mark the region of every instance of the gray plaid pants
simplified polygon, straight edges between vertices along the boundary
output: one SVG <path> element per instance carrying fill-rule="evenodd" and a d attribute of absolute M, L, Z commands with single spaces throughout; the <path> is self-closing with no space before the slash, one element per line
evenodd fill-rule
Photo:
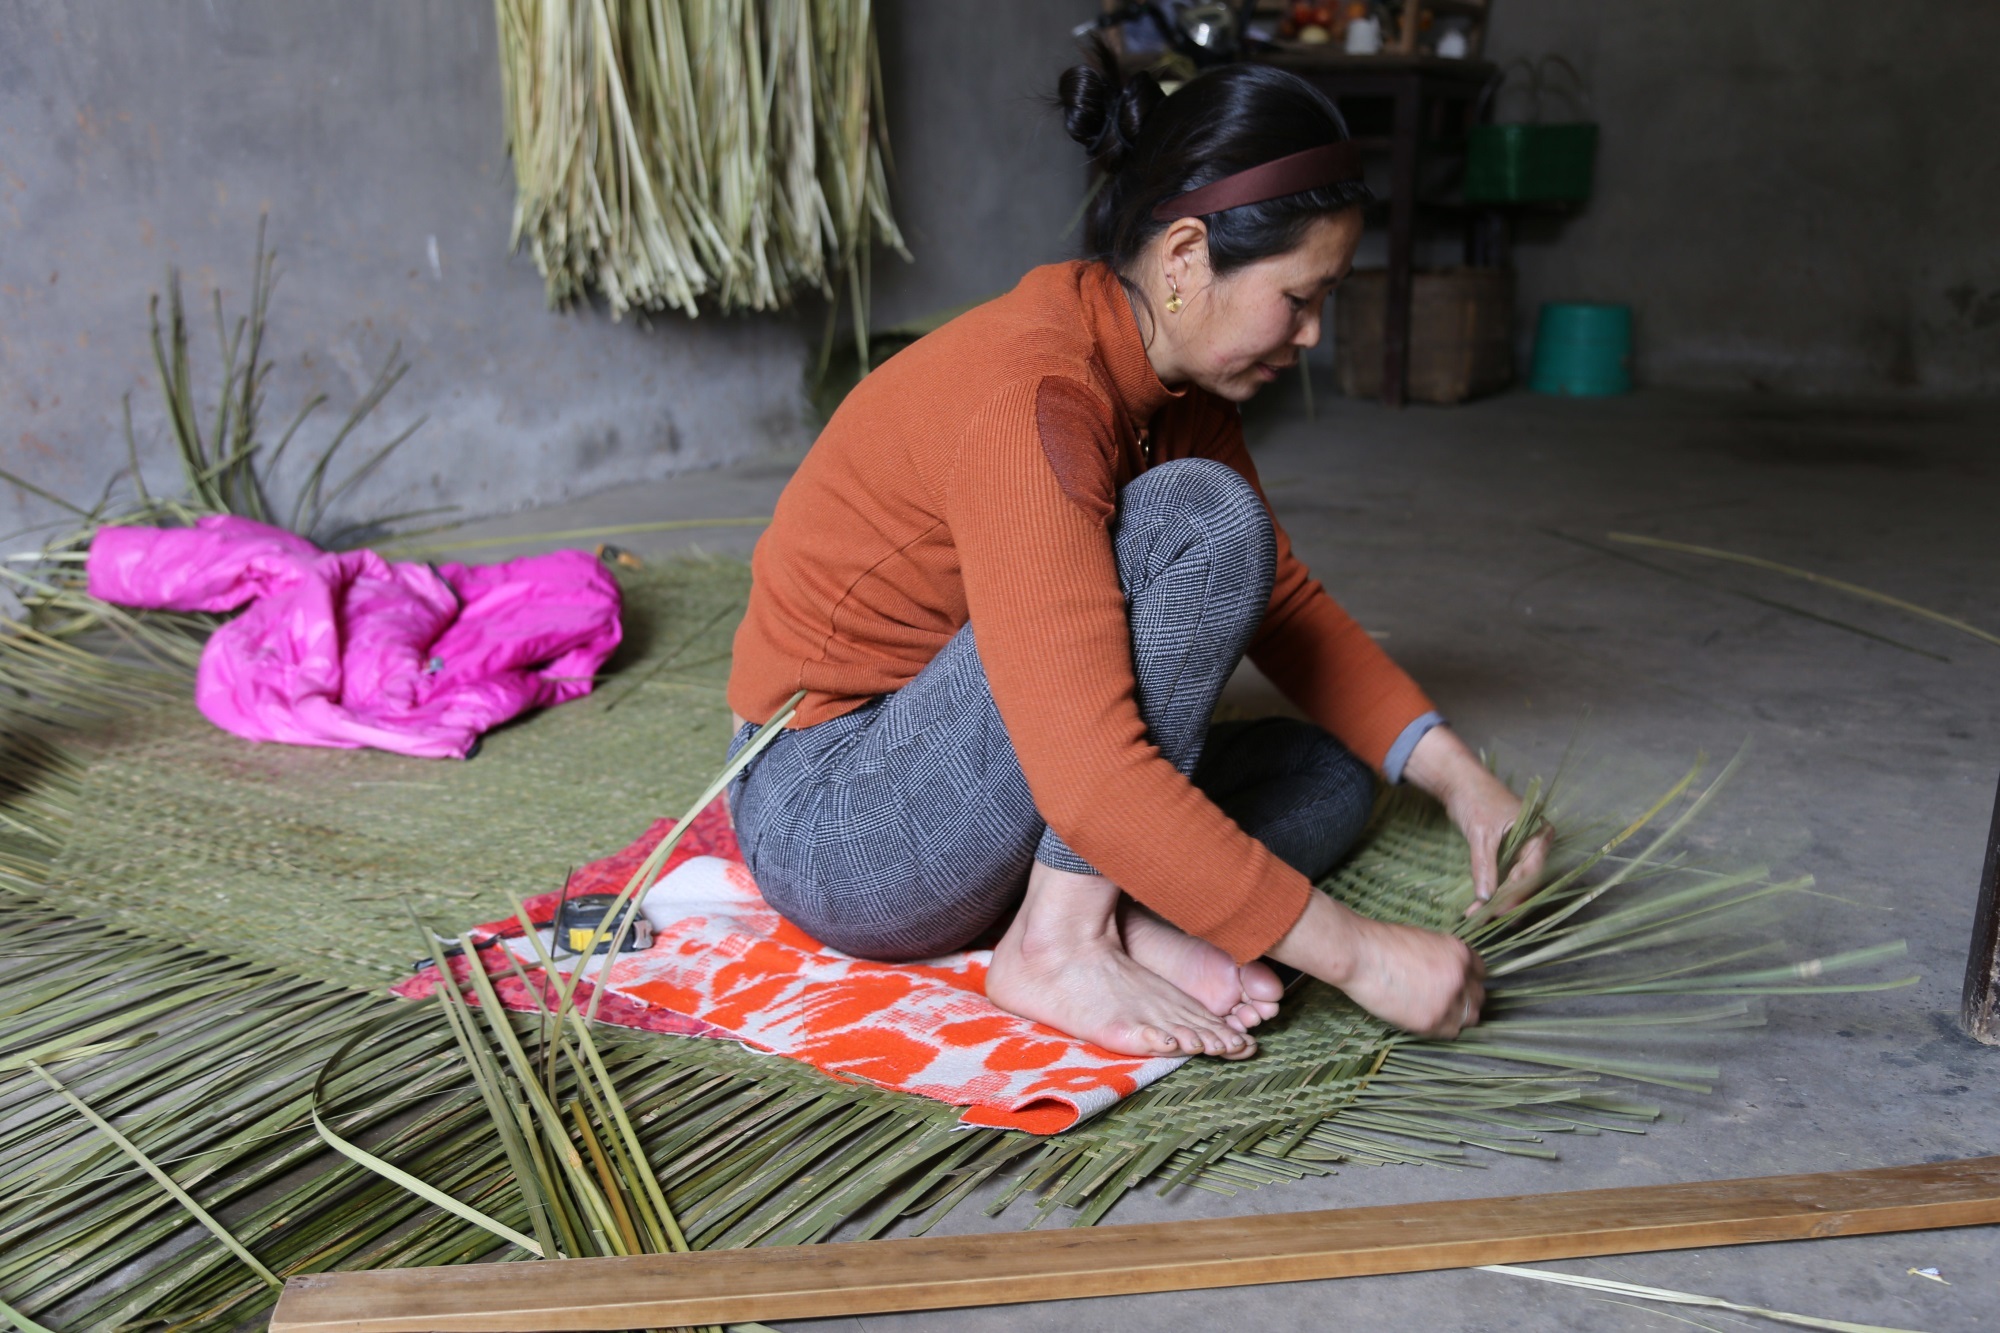
<path fill-rule="evenodd" d="M 780 735 L 730 788 L 731 808 L 746 861 L 769 904 L 801 929 L 847 953 L 888 962 L 926 958 L 964 947 L 986 932 L 1019 901 L 1033 860 L 1064 870 L 1094 873 L 1041 819 L 994 701 L 968 623 L 908 685 L 840 717 Z M 1122 489 L 1114 531 L 1116 559 L 1128 606 L 1140 711 L 1159 750 L 1246 830 L 1311 879 L 1329 872 L 1360 836 L 1372 808 L 1373 778 L 1366 766 L 1321 728 L 1285 717 L 1209 725 L 1215 703 L 1267 609 L 1275 562 L 1274 532 L 1261 500 L 1239 473 L 1213 460 L 1186 459 L 1156 466 Z M 752 734 L 747 726 L 734 739 L 732 755 Z"/>

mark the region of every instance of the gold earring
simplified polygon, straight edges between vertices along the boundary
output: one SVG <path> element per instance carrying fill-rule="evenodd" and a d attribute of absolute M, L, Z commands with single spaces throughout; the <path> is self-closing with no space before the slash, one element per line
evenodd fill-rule
<path fill-rule="evenodd" d="M 1164 304 L 1166 309 L 1169 314 L 1177 315 L 1184 307 L 1183 299 L 1176 286 L 1171 291 L 1169 296 Z"/>

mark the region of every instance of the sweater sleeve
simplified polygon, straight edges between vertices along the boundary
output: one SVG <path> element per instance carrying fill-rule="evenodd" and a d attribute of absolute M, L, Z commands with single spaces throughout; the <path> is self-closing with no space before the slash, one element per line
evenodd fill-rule
<path fill-rule="evenodd" d="M 1253 662 L 1291 701 L 1371 766 L 1395 780 L 1400 778 L 1401 762 L 1388 772 L 1392 752 L 1417 721 L 1436 717 L 1434 706 L 1419 687 L 1333 599 L 1297 558 L 1287 533 L 1273 514 L 1278 561 L 1270 608 L 1247 652 Z M 1202 452 L 1241 473 L 1263 497 L 1263 489 L 1243 440 L 1239 418 L 1232 411 L 1221 418 Z"/>
<path fill-rule="evenodd" d="M 1088 390 L 1067 380 L 1005 390 L 970 421 L 947 486 L 946 508 L 979 655 L 1038 810 L 1066 843 L 1139 901 L 1243 963 L 1266 952 L 1293 926 L 1313 891 L 1306 880 L 1242 830 L 1162 756 L 1151 742 L 1139 711 L 1128 621 L 1108 525 L 1113 499 L 1109 413 L 1036 412 L 1043 386 L 1057 385 L 1056 405 Z M 1044 449 L 1041 430 L 1096 434 Z"/>

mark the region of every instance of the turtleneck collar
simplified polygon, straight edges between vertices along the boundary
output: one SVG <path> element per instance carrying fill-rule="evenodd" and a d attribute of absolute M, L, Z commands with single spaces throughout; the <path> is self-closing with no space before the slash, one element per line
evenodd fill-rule
<path fill-rule="evenodd" d="M 1145 426 L 1162 407 L 1185 394 L 1186 389 L 1169 389 L 1157 376 L 1147 355 L 1143 338 L 1124 286 L 1107 264 L 1095 262 L 1084 265 L 1080 286 L 1084 310 L 1096 346 L 1119 405 L 1135 429 Z"/>

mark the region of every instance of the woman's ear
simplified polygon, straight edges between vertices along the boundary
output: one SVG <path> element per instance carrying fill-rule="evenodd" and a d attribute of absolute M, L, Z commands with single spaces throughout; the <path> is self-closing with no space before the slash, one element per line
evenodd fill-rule
<path fill-rule="evenodd" d="M 1185 297 L 1190 297 L 1209 283 L 1211 277 L 1208 253 L 1208 236 L 1205 222 L 1200 217 L 1185 217 L 1172 222 L 1161 238 L 1161 257 L 1169 287 L 1179 291 Z"/>

